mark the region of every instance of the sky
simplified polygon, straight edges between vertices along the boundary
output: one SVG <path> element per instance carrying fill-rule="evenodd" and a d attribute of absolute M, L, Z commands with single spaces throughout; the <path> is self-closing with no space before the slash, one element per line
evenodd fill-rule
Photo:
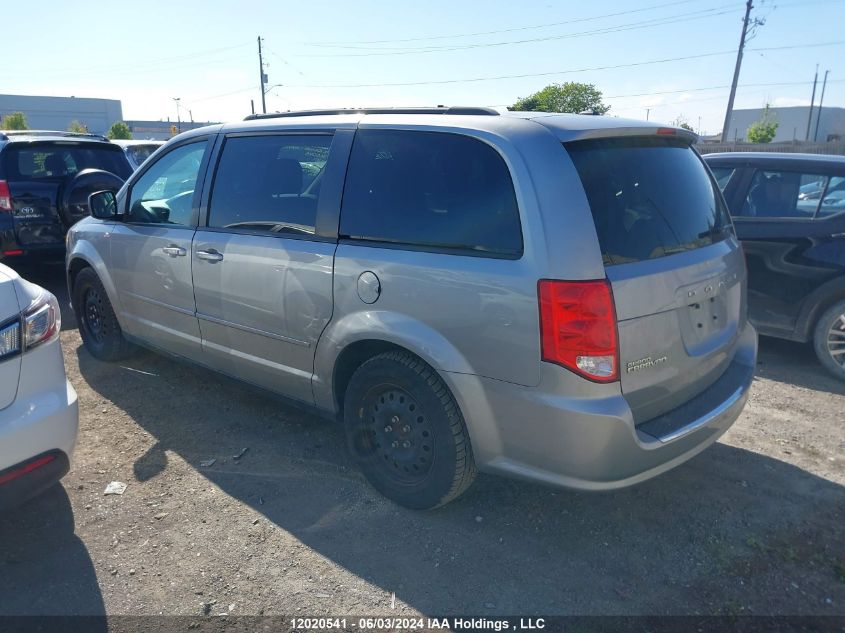
<path fill-rule="evenodd" d="M 244 2 L 149 0 L 143 2 L 42 0 L 4 4 L 3 55 L 0 65 L 0 93 L 120 99 L 125 119 L 177 120 L 211 121 L 237 120 L 261 106 L 257 39 L 260 35 L 270 88 L 266 96 L 267 112 L 326 107 L 461 105 L 507 106 L 553 82 L 592 82 L 603 94 L 611 115 L 671 123 L 684 120 L 700 133 L 717 133 L 722 127 L 745 7 L 744 0 L 606 0 L 602 3 L 565 0 L 464 0 L 250 1 Z M 754 29 L 745 50 L 735 108 L 809 105 L 817 63 L 819 67 L 818 103 L 824 71 L 830 71 L 823 104 L 845 107 L 845 0 L 754 0 L 753 18 L 766 22 Z M 38 24 L 37 29 L 15 28 L 14 24 Z"/>

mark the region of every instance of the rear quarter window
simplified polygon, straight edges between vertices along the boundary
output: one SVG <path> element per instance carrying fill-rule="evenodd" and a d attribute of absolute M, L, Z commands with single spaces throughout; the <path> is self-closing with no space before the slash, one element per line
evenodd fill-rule
<path fill-rule="evenodd" d="M 733 229 L 718 188 L 700 158 L 683 139 L 659 137 L 632 137 L 569 142 L 565 146 L 577 169 L 589 202 L 605 264 L 612 265 L 651 259 L 700 248 L 724 239 Z"/>
<path fill-rule="evenodd" d="M 341 213 L 340 230 L 342 237 L 483 255 L 516 258 L 522 254 L 523 244 L 517 202 L 509 170 L 504 160 L 495 149 L 480 140 L 454 133 L 384 130 L 361 130 L 356 134 L 347 175 Z"/>

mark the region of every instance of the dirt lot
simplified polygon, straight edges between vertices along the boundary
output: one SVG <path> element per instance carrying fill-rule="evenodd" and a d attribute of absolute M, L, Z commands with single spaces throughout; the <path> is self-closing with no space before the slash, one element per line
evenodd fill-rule
<path fill-rule="evenodd" d="M 422 514 L 398 508 L 375 494 L 347 460 L 339 427 L 219 376 L 145 352 L 122 365 L 99 363 L 84 351 L 71 315 L 66 313 L 62 338 L 68 375 L 80 396 L 81 431 L 73 468 L 61 486 L 0 520 L 0 614 L 397 614 L 417 612 L 424 614 L 845 614 L 845 385 L 825 375 L 805 346 L 763 339 L 757 377 L 746 413 L 718 444 L 676 470 L 632 489 L 606 494 L 578 494 L 483 475 L 463 498 L 445 508 Z M 27 276 L 63 295 L 61 268 L 26 271 Z M 103 496 L 105 486 L 115 479 L 129 484 L 124 496 Z"/>

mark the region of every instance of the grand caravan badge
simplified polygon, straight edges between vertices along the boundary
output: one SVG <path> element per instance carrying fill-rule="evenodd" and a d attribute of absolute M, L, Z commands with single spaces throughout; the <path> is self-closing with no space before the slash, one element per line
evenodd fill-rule
<path fill-rule="evenodd" d="M 667 356 L 664 356 L 654 359 L 651 356 L 633 361 L 627 363 L 625 372 L 630 373 L 654 367 L 664 363 L 667 361 Z"/>

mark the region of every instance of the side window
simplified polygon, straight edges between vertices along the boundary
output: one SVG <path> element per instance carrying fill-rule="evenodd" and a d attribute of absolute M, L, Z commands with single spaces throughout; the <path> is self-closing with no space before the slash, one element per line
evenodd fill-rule
<path fill-rule="evenodd" d="M 735 172 L 735 168 L 730 167 L 726 168 L 721 168 L 717 167 L 711 169 L 718 186 L 721 191 L 724 192 L 727 185 Z"/>
<path fill-rule="evenodd" d="M 825 190 L 828 178 L 823 175 L 806 174 L 798 172 L 782 171 L 758 171 L 754 174 L 740 217 L 813 219 L 819 205 L 822 194 Z"/>
<path fill-rule="evenodd" d="M 823 195 L 816 217 L 823 217 L 839 213 L 845 212 L 845 177 L 839 176 L 834 176 L 829 178 L 828 186 Z"/>
<path fill-rule="evenodd" d="M 207 142 L 202 141 L 181 146 L 164 155 L 149 168 L 133 185 L 130 193 L 129 210 L 129 222 L 158 223 L 173 225 L 192 226 L 193 195 Z"/>
<path fill-rule="evenodd" d="M 507 165 L 497 151 L 481 141 L 460 134 L 428 132 L 381 130 L 362 130 L 356 134 L 347 173 L 339 231 L 345 237 L 437 248 L 448 248 L 514 257 L 521 255 L 523 246 L 518 209 L 513 185 Z"/>
<path fill-rule="evenodd" d="M 277 233 L 314 235 L 317 205 L 325 166 L 328 160 L 332 135 L 283 135 L 231 137 L 226 139 L 216 173 L 210 202 L 208 226 L 218 228 L 238 228 Z"/>

